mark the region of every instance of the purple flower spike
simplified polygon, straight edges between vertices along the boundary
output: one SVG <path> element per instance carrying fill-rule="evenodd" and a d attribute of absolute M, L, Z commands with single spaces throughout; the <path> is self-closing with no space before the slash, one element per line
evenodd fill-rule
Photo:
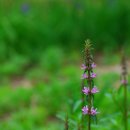
<path fill-rule="evenodd" d="M 89 77 L 85 74 L 85 73 L 82 75 L 82 79 L 85 79 Z"/>
<path fill-rule="evenodd" d="M 93 116 L 99 113 L 98 111 L 97 113 L 97 107 L 95 110 L 92 106 L 91 111 L 91 115 L 93 115 Z"/>
<path fill-rule="evenodd" d="M 97 67 L 96 66 L 96 65 L 93 60 L 93 56 L 91 54 L 91 49 L 92 49 L 91 47 L 92 45 L 90 41 L 88 40 L 84 42 L 87 44 L 85 44 L 84 55 L 85 55 L 83 64 L 82 64 L 81 68 L 83 71 L 82 80 L 83 78 L 82 83 L 82 94 L 83 98 L 82 103 L 85 104 L 87 103 L 87 106 L 83 106 L 82 109 L 82 118 L 85 114 L 85 116 L 89 116 L 88 121 L 89 125 L 88 126 L 88 130 L 91 126 L 91 118 L 89 117 L 93 117 L 95 116 L 99 113 L 96 108 L 93 107 L 94 103 L 94 99 L 93 96 L 100 91 L 98 89 L 95 85 L 94 80 L 96 77 L 97 76 L 95 72 L 94 74 L 93 68 Z M 85 87 L 87 83 L 87 85 L 89 86 Z M 122 79 L 126 79 L 124 78 L 122 77 Z"/>
<path fill-rule="evenodd" d="M 96 93 L 100 91 L 96 88 L 98 87 L 93 87 L 91 91 L 91 93 L 95 94 Z"/>
<path fill-rule="evenodd" d="M 82 90 L 84 94 L 88 95 L 90 93 L 90 89 L 88 87 L 84 87 L 84 89 Z"/>
<path fill-rule="evenodd" d="M 96 64 L 94 63 L 92 63 L 91 67 L 94 68 L 96 68 Z"/>
<path fill-rule="evenodd" d="M 81 67 L 82 70 L 84 70 L 88 67 L 84 64 L 82 64 Z"/>
<path fill-rule="evenodd" d="M 93 72 L 91 75 L 91 78 L 95 78 L 96 76 L 95 72 L 94 74 Z"/>
<path fill-rule="evenodd" d="M 82 109 L 82 111 L 84 115 L 88 114 L 88 106 L 84 106 Z"/>

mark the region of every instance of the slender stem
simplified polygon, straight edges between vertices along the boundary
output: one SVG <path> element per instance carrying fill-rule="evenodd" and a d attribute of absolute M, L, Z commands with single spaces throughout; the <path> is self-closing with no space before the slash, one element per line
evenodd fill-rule
<path fill-rule="evenodd" d="M 88 102 L 88 107 L 89 111 L 88 109 L 89 113 L 91 113 L 91 94 L 89 94 L 88 96 L 88 100 L 89 104 Z M 89 114 L 88 117 L 88 130 L 91 130 L 91 114 Z"/>
<path fill-rule="evenodd" d="M 127 85 L 125 83 L 124 88 L 124 126 L 125 130 L 128 130 L 128 123 L 127 110 Z"/>
<path fill-rule="evenodd" d="M 93 102 L 92 103 L 92 98 L 91 91 L 92 85 L 91 72 L 92 70 L 91 65 L 92 61 L 91 54 L 91 45 L 89 40 L 86 41 L 85 50 L 85 61 L 86 59 L 85 64 L 88 68 L 87 69 L 87 77 L 88 75 L 87 79 L 89 91 L 90 91 L 87 96 L 88 96 L 88 101 L 87 99 L 88 103 L 88 130 L 91 130 L 91 110 Z"/>
<path fill-rule="evenodd" d="M 85 102 L 84 95 L 82 91 L 84 87 L 84 80 L 82 80 L 81 91 L 82 103 L 82 109 L 84 106 Z M 81 127 L 83 130 L 84 126 L 84 117 L 82 113 L 82 122 Z M 85 73 L 85 72 L 84 71 L 84 73 Z"/>
<path fill-rule="evenodd" d="M 88 116 L 88 130 L 91 130 L 91 92 L 88 96 L 88 109 L 90 110 L 88 110 L 90 114 Z M 91 90 L 91 73 L 89 68 L 88 70 L 88 85 L 90 92 Z M 90 67 L 90 64 L 87 65 Z M 89 62 L 89 59 L 88 60 Z"/>
<path fill-rule="evenodd" d="M 114 94 L 112 94 L 112 97 L 114 102 L 120 109 L 123 114 L 124 112 L 122 105 L 122 104 L 119 103 L 116 99 Z"/>

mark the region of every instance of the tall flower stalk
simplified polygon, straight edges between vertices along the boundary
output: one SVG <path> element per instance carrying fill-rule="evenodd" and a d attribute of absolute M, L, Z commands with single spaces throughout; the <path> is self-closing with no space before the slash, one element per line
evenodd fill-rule
<path fill-rule="evenodd" d="M 128 84 L 127 77 L 127 70 L 126 59 L 124 55 L 123 54 L 122 61 L 122 71 L 121 80 L 122 86 L 124 90 L 124 97 L 123 104 L 122 104 L 124 107 L 124 113 L 123 111 L 124 115 L 123 117 L 124 117 L 123 121 L 124 119 L 124 129 L 127 130 L 128 130 L 128 116 L 127 103 L 127 88 Z"/>
<path fill-rule="evenodd" d="M 97 113 L 98 115 L 97 109 L 96 109 L 93 107 L 94 103 L 94 94 L 98 92 L 99 92 L 99 91 L 95 85 L 94 84 L 94 78 L 96 78 L 96 74 L 93 71 L 93 70 L 96 66 L 94 62 L 93 63 L 93 58 L 91 54 L 92 49 L 91 44 L 89 40 L 85 41 L 86 45 L 85 43 L 84 58 L 84 64 L 82 64 L 81 69 L 85 70 L 84 71 L 82 77 L 83 82 L 82 87 L 83 87 L 82 90 L 83 94 L 85 94 L 86 98 L 87 105 L 82 108 L 83 115 L 87 115 L 88 117 L 88 130 L 91 130 L 91 127 L 92 117 L 96 117 Z M 84 98 L 82 95 L 83 98 L 82 99 L 83 104 L 85 103 Z M 86 85 L 88 86 L 86 88 L 85 84 L 85 80 L 87 81 Z"/>

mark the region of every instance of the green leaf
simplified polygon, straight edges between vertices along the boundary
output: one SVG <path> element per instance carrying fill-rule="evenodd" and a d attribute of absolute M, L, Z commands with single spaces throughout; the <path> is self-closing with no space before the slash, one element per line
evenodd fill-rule
<path fill-rule="evenodd" d="M 78 100 L 74 105 L 73 110 L 74 112 L 78 110 L 79 107 L 81 107 L 81 102 L 82 104 L 81 100 Z"/>
<path fill-rule="evenodd" d="M 124 86 L 122 85 L 121 84 L 118 90 L 118 92 L 119 94 Z"/>
<path fill-rule="evenodd" d="M 63 121 L 67 120 L 66 119 L 65 113 L 58 113 L 56 116 L 57 118 Z"/>

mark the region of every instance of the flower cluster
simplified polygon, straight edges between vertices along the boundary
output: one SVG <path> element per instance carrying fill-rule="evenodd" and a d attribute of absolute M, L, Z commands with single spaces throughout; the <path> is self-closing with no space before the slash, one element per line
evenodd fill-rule
<path fill-rule="evenodd" d="M 82 70 L 85 70 L 89 68 L 89 67 L 84 64 L 82 64 L 81 67 Z M 95 68 L 96 66 L 96 64 L 94 63 L 92 63 L 91 68 Z"/>
<path fill-rule="evenodd" d="M 93 115 L 93 116 L 99 113 L 98 111 L 97 113 L 97 108 L 95 109 L 92 107 L 90 111 L 89 110 L 88 106 L 84 106 L 82 109 L 82 111 L 84 115 L 88 114 L 89 115 Z"/>
<path fill-rule="evenodd" d="M 87 74 L 85 73 L 83 74 L 81 79 L 88 79 L 89 78 Z M 97 75 L 95 73 L 91 73 L 90 77 L 93 78 L 95 78 Z"/>
<path fill-rule="evenodd" d="M 82 91 L 85 95 L 91 94 L 95 94 L 95 93 L 99 92 L 99 91 L 95 85 L 90 91 L 89 87 L 84 87 Z"/>
<path fill-rule="evenodd" d="M 93 88 L 87 87 L 83 86 L 85 87 L 82 89 L 82 91 L 85 95 L 89 95 L 94 94 L 99 92 L 98 88 L 95 86 L 91 87 Z M 88 106 L 84 106 L 82 109 L 82 111 L 84 115 L 88 114 L 89 115 L 93 115 L 93 116 L 99 113 L 99 111 L 98 113 L 96 108 L 95 110 L 92 106 L 90 111 Z M 90 69 L 88 68 L 92 69 L 96 67 L 96 65 L 97 64 L 93 63 L 92 62 L 91 67 L 86 66 L 85 64 L 82 64 L 81 69 L 85 70 L 85 72 L 88 71 Z M 83 75 L 82 74 L 82 79 L 87 79 L 92 78 L 90 79 L 96 78 L 97 75 L 95 75 L 97 74 L 92 72 L 90 75 L 90 77 L 85 73 Z"/>

